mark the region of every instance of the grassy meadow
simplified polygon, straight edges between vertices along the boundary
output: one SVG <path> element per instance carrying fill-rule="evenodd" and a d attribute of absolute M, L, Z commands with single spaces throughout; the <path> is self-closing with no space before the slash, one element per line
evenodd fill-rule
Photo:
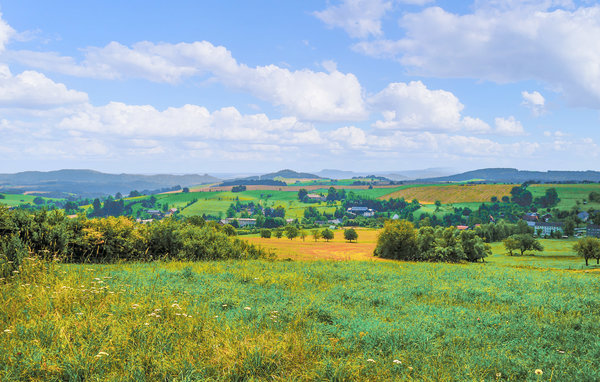
<path fill-rule="evenodd" d="M 236 261 L 193 263 L 135 263 L 108 265 L 52 265 L 48 271 L 44 265 L 31 261 L 7 283 L 0 284 L 0 365 L 0 379 L 5 381 L 38 380 L 212 380 L 234 381 L 251 380 L 344 381 L 437 380 L 536 381 L 599 380 L 600 372 L 596 365 L 600 352 L 600 322 L 598 318 L 600 281 L 596 274 L 521 268 L 480 263 L 464 265 L 352 261 Z"/>

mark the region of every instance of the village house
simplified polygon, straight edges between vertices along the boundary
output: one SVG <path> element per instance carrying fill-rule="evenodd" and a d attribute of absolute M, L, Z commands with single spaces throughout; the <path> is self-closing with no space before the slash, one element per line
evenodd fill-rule
<path fill-rule="evenodd" d="M 347 209 L 347 213 L 353 215 L 360 215 L 366 217 L 373 217 L 375 214 L 374 210 L 370 209 L 367 207 L 351 207 Z"/>
<path fill-rule="evenodd" d="M 326 201 L 326 197 L 318 194 L 307 194 L 306 197 L 308 200 L 313 201 L 318 201 L 318 202 L 322 201 Z"/>
<path fill-rule="evenodd" d="M 550 236 L 552 233 L 557 231 L 561 233 L 561 234 L 564 232 L 563 227 L 563 223 L 536 222 L 534 226 L 533 225 L 534 231 L 535 233 L 542 237 Z"/>
<path fill-rule="evenodd" d="M 600 225 L 590 224 L 588 224 L 587 227 L 586 232 L 586 236 L 597 237 L 595 238 L 600 238 Z"/>
<path fill-rule="evenodd" d="M 237 221 L 239 227 L 242 228 L 248 226 L 255 226 L 256 224 L 256 219 L 250 218 L 225 218 L 219 222 L 223 225 L 227 224 L 231 224 L 234 222 L 232 221 Z"/>

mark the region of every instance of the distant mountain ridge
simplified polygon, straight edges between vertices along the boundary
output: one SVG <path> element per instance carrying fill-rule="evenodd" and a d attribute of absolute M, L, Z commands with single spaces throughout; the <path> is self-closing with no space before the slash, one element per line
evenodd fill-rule
<path fill-rule="evenodd" d="M 550 182 L 581 182 L 585 181 L 596 182 L 600 182 L 600 172 L 591 170 L 585 171 L 524 171 L 512 168 L 486 168 L 462 173 L 449 176 L 430 178 L 418 179 L 419 181 L 436 182 L 452 182 L 467 181 L 475 179 L 479 179 L 490 182 L 517 183 L 522 183 L 527 181 Z"/>
<path fill-rule="evenodd" d="M 0 174 L 0 192 L 13 191 L 37 191 L 57 193 L 72 193 L 87 196 L 96 196 L 120 193 L 126 194 L 133 190 L 153 190 L 178 186 L 184 187 L 219 182 L 219 179 L 206 174 L 202 175 L 193 174 L 181 175 L 160 174 L 156 175 L 122 174 L 109 174 L 91 170 L 77 170 L 67 169 L 63 170 L 45 172 L 35 171 L 30 171 L 11 174 Z"/>

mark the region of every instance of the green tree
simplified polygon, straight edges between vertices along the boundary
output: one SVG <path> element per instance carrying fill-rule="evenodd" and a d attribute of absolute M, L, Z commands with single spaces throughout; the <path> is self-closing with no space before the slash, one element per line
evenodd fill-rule
<path fill-rule="evenodd" d="M 573 249 L 579 256 L 584 258 L 587 266 L 588 266 L 588 259 L 593 259 L 594 257 L 597 261 L 597 263 L 600 262 L 600 239 L 588 236 L 580 239 L 573 245 Z"/>
<path fill-rule="evenodd" d="M 236 236 L 236 230 L 234 226 L 230 224 L 225 224 L 223 227 L 223 233 L 224 231 L 227 236 Z"/>
<path fill-rule="evenodd" d="M 304 200 L 308 194 L 308 191 L 305 189 L 303 188 L 298 191 L 298 198 L 300 201 L 304 201 Z"/>
<path fill-rule="evenodd" d="M 345 240 L 347 240 L 351 242 L 354 240 L 355 241 L 357 241 L 358 235 L 355 229 L 351 228 L 344 230 L 344 236 Z"/>
<path fill-rule="evenodd" d="M 260 232 L 260 237 L 263 238 L 270 238 L 271 236 L 271 230 L 267 229 L 261 229 Z"/>
<path fill-rule="evenodd" d="M 187 187 L 184 187 L 182 190 L 183 193 L 189 193 L 190 191 L 191 190 Z"/>
<path fill-rule="evenodd" d="M 305 239 L 307 235 L 306 231 L 302 229 L 299 231 L 299 235 L 303 242 L 304 240 L 305 242 Z"/>
<path fill-rule="evenodd" d="M 570 217 L 565 220 L 563 230 L 564 230 L 564 234 L 568 236 L 574 236 L 576 224 L 573 218 Z"/>
<path fill-rule="evenodd" d="M 321 235 L 328 243 L 328 241 L 333 239 L 334 237 L 334 232 L 327 228 L 322 231 Z"/>
<path fill-rule="evenodd" d="M 314 229 L 311 231 L 314 241 L 317 242 L 321 237 L 321 233 L 319 229 Z"/>
<path fill-rule="evenodd" d="M 337 190 L 333 187 L 330 187 L 328 190 L 328 194 L 326 198 L 327 201 L 331 202 L 337 200 L 338 198 Z"/>
<path fill-rule="evenodd" d="M 519 249 L 519 243 L 516 239 L 512 237 L 509 237 L 505 239 L 504 238 L 503 243 L 507 251 L 509 252 L 510 256 L 514 255 L 513 251 L 515 251 Z"/>
<path fill-rule="evenodd" d="M 37 205 L 41 205 L 45 204 L 45 202 L 44 198 L 43 198 L 39 196 L 38 196 L 34 198 L 33 203 Z"/>
<path fill-rule="evenodd" d="M 275 237 L 279 239 L 283 236 L 283 231 L 280 229 L 276 229 L 275 232 Z"/>
<path fill-rule="evenodd" d="M 299 233 L 298 229 L 294 226 L 286 226 L 285 229 L 285 234 L 288 239 L 292 240 L 296 237 L 297 237 Z"/>
<path fill-rule="evenodd" d="M 544 249 L 543 245 L 536 239 L 530 234 L 517 234 L 511 235 L 508 239 L 512 239 L 516 241 L 517 245 L 517 248 L 520 252 L 521 256 L 527 251 L 543 251 Z"/>
<path fill-rule="evenodd" d="M 467 261 L 476 262 L 483 259 L 491 254 L 491 246 L 483 242 L 483 241 L 480 237 L 476 235 L 474 231 L 470 231 L 464 230 L 460 234 L 461 245 Z"/>
<path fill-rule="evenodd" d="M 406 220 L 399 220 L 397 221 L 387 221 L 378 237 L 374 255 L 383 258 L 402 260 L 415 260 L 418 254 L 417 237 L 413 224 Z"/>
<path fill-rule="evenodd" d="M 498 197 L 496 196 L 492 196 L 491 198 L 491 202 L 495 203 L 498 202 Z"/>

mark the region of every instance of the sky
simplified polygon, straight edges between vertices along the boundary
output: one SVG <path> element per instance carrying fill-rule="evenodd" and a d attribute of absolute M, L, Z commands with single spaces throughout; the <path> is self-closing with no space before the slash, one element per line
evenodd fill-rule
<path fill-rule="evenodd" d="M 76 168 L 115 173 L 178 173 L 268 172 L 288 168 L 306 172 L 327 169 L 382 172 L 442 167 L 460 171 L 489 167 L 511 167 L 526 170 L 600 170 L 600 5 L 597 1 L 545 0 L 339 0 L 171 1 L 107 0 L 100 2 L 0 0 L 0 173 Z"/>

